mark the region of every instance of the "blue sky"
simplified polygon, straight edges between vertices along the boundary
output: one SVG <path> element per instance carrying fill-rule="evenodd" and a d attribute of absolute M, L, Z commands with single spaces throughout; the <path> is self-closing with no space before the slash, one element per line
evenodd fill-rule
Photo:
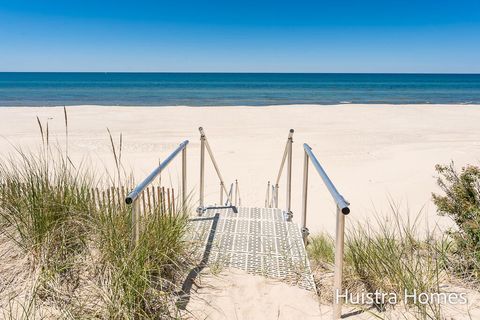
<path fill-rule="evenodd" d="M 290 72 L 441 72 L 480 73 L 480 0 L 432 1 L 387 1 L 343 1 L 339 0 L 323 1 L 215 1 L 136 1 L 46 0 L 42 1 L 0 0 L 0 71 L 135 71 Z"/>

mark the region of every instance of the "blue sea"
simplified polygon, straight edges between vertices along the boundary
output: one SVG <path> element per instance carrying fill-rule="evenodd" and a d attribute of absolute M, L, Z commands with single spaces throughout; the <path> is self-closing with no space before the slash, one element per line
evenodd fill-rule
<path fill-rule="evenodd" d="M 480 74 L 358 74 L 230 73 L 0 73 L 0 106 L 55 106 L 88 104 L 101 105 L 120 105 L 171 106 L 179 105 L 198 106 L 224 106 L 247 105 L 255 106 L 293 104 L 328 104 L 351 103 L 392 104 L 480 104 Z"/>

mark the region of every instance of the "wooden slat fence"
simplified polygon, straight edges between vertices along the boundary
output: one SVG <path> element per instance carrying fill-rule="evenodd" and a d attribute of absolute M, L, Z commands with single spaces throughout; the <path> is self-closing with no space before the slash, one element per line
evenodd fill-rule
<path fill-rule="evenodd" d="M 114 212 L 117 210 L 126 208 L 125 197 L 132 188 L 129 186 L 118 186 L 114 187 L 102 188 L 98 187 L 85 190 L 74 190 L 73 192 L 78 200 L 82 197 L 87 197 L 89 203 L 94 207 L 98 209 L 108 210 L 110 212 Z M 166 188 L 162 186 L 148 186 L 142 193 L 139 199 L 141 210 L 144 214 L 153 213 L 168 214 L 172 214 L 176 212 L 177 208 L 176 194 L 174 188 Z M 17 196 L 26 195 L 29 190 L 29 185 L 22 183 L 18 184 L 14 184 L 7 182 L 0 182 L 0 200 L 5 199 L 9 196 Z M 61 187 L 56 190 L 57 196 L 61 197 L 63 191 Z"/>

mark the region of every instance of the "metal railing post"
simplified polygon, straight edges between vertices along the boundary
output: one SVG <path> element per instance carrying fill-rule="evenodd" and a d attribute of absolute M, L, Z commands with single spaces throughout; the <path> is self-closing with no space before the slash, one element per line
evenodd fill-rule
<path fill-rule="evenodd" d="M 196 213 L 200 214 L 203 212 L 204 208 L 204 183 L 205 163 L 205 136 L 202 132 L 200 139 L 201 140 L 200 153 L 200 180 L 199 193 L 200 197 L 199 202 L 199 206 Z"/>
<path fill-rule="evenodd" d="M 223 196 L 224 188 L 223 181 L 221 181 L 220 184 L 220 205 L 223 205 Z"/>
<path fill-rule="evenodd" d="M 241 204 L 241 195 L 239 187 L 237 188 L 238 192 L 238 205 L 240 208 Z"/>
<path fill-rule="evenodd" d="M 308 189 L 308 175 L 309 157 L 307 153 L 305 151 L 304 158 L 304 164 L 303 183 L 302 204 L 302 213 L 301 224 L 302 226 L 301 231 L 304 243 L 306 243 L 307 238 L 309 233 L 308 229 L 306 226 L 307 207 Z"/>
<path fill-rule="evenodd" d="M 266 194 L 265 203 L 265 207 L 267 208 L 269 207 L 270 193 L 270 181 L 268 181 L 267 186 Z"/>
<path fill-rule="evenodd" d="M 139 241 L 140 231 L 140 208 L 139 204 L 140 204 L 138 200 L 135 200 L 132 205 L 132 212 L 131 216 L 132 220 L 132 229 L 133 233 L 132 238 L 133 245 L 136 246 L 137 245 Z"/>
<path fill-rule="evenodd" d="M 336 206 L 336 228 L 334 278 L 333 295 L 333 319 L 341 319 L 342 302 L 338 299 L 342 289 L 343 270 L 345 227 L 345 215 L 350 213 L 349 207 L 350 203 L 340 194 L 315 156 L 311 148 L 308 144 L 304 144 L 305 158 L 304 162 L 303 201 L 302 224 L 302 232 L 305 243 L 308 232 L 306 225 L 307 198 L 308 178 L 308 168 L 309 160 L 311 160 L 313 165 L 320 176 L 335 202 Z"/>
<path fill-rule="evenodd" d="M 187 147 L 185 147 L 182 151 L 182 210 L 185 214 L 186 211 L 187 199 Z"/>
<path fill-rule="evenodd" d="M 277 183 L 275 186 L 275 208 L 278 208 L 278 192 L 279 186 Z"/>
<path fill-rule="evenodd" d="M 138 244 L 141 230 L 141 219 L 142 211 L 140 205 L 140 198 L 142 198 L 144 190 L 152 183 L 180 152 L 182 152 L 182 191 L 184 204 L 186 200 L 186 148 L 189 142 L 188 140 L 185 140 L 140 183 L 126 196 L 125 201 L 127 205 L 132 205 L 131 219 L 132 225 L 132 242 L 134 245 Z M 143 204 L 143 210 L 145 210 L 145 201 Z"/>
<path fill-rule="evenodd" d="M 238 180 L 235 180 L 235 200 L 234 205 L 237 206 L 238 202 Z"/>
<path fill-rule="evenodd" d="M 336 220 L 336 231 L 335 254 L 334 281 L 333 292 L 334 302 L 334 306 L 333 311 L 334 319 L 341 319 L 342 301 L 338 300 L 338 296 L 342 294 L 343 265 L 344 253 L 344 241 L 345 219 L 345 214 L 343 214 L 341 210 L 337 205 Z"/>
<path fill-rule="evenodd" d="M 272 209 L 275 205 L 275 188 L 273 184 L 271 187 L 272 194 L 271 195 L 270 207 L 272 207 Z"/>
<path fill-rule="evenodd" d="M 200 134 L 203 139 L 205 147 L 208 153 L 213 165 L 224 191 L 226 196 L 227 196 L 230 203 L 232 203 L 233 202 L 226 189 L 224 183 L 224 181 L 221 174 L 209 144 L 203 129 L 202 127 L 199 127 Z M 223 195 L 222 193 L 222 199 L 220 200 L 223 200 Z M 220 202 L 223 203 L 223 201 Z"/>
<path fill-rule="evenodd" d="M 290 221 L 293 215 L 293 214 L 291 210 L 291 204 L 292 176 L 292 152 L 293 136 L 294 130 L 292 129 L 291 128 L 290 133 L 288 139 L 287 162 L 288 160 L 287 167 L 287 183 L 286 198 L 287 216 Z"/>
<path fill-rule="evenodd" d="M 287 221 L 291 221 L 293 215 L 291 209 L 291 200 L 292 178 L 291 180 L 292 172 L 292 149 L 293 137 L 294 129 L 290 129 L 286 144 L 284 150 L 277 177 L 274 184 L 274 193 L 272 196 L 272 206 L 278 208 L 279 192 L 279 184 L 284 168 L 285 162 L 287 162 L 287 168 L 286 194 L 286 206 L 285 217 Z"/>
<path fill-rule="evenodd" d="M 230 198 L 230 206 L 233 205 L 232 201 L 231 201 L 233 194 L 234 183 L 231 183 L 230 189 L 228 195 L 226 203 L 225 201 L 225 206 L 228 206 L 228 202 Z"/>

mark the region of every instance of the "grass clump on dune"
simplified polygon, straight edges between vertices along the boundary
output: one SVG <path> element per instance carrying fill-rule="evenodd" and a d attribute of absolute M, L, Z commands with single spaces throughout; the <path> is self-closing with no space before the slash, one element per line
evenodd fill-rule
<path fill-rule="evenodd" d="M 181 213 L 160 214 L 156 212 L 144 217 L 142 225 L 142 232 L 137 246 L 133 245 L 131 238 L 131 218 L 129 209 L 122 209 L 113 214 L 109 213 L 99 213 L 96 217 L 96 232 L 95 241 L 98 245 L 101 278 L 104 282 L 104 289 L 108 296 L 107 310 L 110 316 L 117 319 L 156 319 L 160 316 L 165 317 L 177 317 L 175 306 L 175 293 L 178 289 L 178 285 L 185 275 L 188 253 L 187 243 L 184 236 L 187 231 L 187 217 Z"/>
<path fill-rule="evenodd" d="M 345 248 L 344 282 L 343 288 L 354 294 L 361 293 L 395 293 L 399 299 L 398 303 L 405 303 L 407 309 L 411 309 L 412 314 L 417 315 L 421 319 L 441 319 L 441 311 L 439 305 L 435 303 L 424 304 L 416 303 L 412 300 L 408 301 L 400 301 L 405 293 L 412 294 L 416 292 L 436 293 L 440 292 L 439 286 L 445 275 L 442 263 L 444 248 L 440 242 L 434 241 L 430 234 L 421 234 L 415 229 L 416 221 L 411 222 L 402 218 L 396 209 L 394 212 L 394 219 L 377 218 L 377 225 L 371 228 L 369 224 L 357 224 L 346 231 Z M 323 234 L 312 238 L 308 251 L 314 266 L 319 267 L 322 273 L 320 277 L 333 273 L 334 254 L 334 241 L 328 236 Z M 322 284 L 328 294 L 324 299 L 332 302 L 332 283 Z M 378 311 L 385 311 L 388 307 L 388 303 L 374 305 Z"/>
<path fill-rule="evenodd" d="M 309 239 L 308 247 L 307 248 L 310 259 L 314 260 L 318 264 L 326 265 L 325 267 L 334 263 L 334 242 L 331 236 L 325 233 L 321 233 Z"/>
<path fill-rule="evenodd" d="M 428 231 L 420 233 L 416 228 L 419 216 L 415 220 L 411 221 L 397 209 L 393 207 L 391 218 L 377 216 L 374 228 L 370 223 L 359 223 L 346 230 L 343 287 L 354 293 L 362 292 L 373 293 L 377 291 L 384 293 L 396 293 L 398 297 L 403 297 L 405 293 L 428 293 L 433 295 L 442 293 L 442 287 L 450 282 L 461 283 L 462 288 L 471 287 L 478 288 L 480 276 L 480 167 L 470 165 L 457 170 L 452 163 L 448 165 L 437 165 L 436 170 L 438 174 L 437 183 L 443 193 L 433 193 L 433 200 L 440 215 L 450 217 L 456 226 L 440 235 Z M 307 248 L 314 270 L 318 275 L 316 280 L 323 292 L 328 292 L 322 299 L 332 302 L 332 278 L 334 258 L 334 241 L 329 235 L 321 234 L 311 238 Z M 437 302 L 419 303 L 412 299 L 408 301 L 403 301 L 410 317 L 418 319 L 444 319 L 443 305 Z M 374 305 L 380 312 L 389 309 L 389 305 Z"/>
<path fill-rule="evenodd" d="M 46 153 L 35 154 L 19 152 L 19 156 L 0 163 L 1 188 L 0 193 L 0 214 L 4 234 L 19 246 L 37 262 L 42 261 L 53 266 L 60 261 L 67 262 L 72 254 L 79 253 L 84 249 L 86 230 L 86 221 L 90 213 L 90 206 L 88 200 L 87 193 L 92 183 L 87 173 L 80 169 L 75 169 L 62 159 L 48 158 Z"/>
<path fill-rule="evenodd" d="M 47 132 L 39 121 L 43 143 L 39 152 L 24 152 L 17 148 L 15 154 L 9 158 L 0 160 L 0 252 L 3 258 L 9 256 L 10 262 L 0 265 L 0 283 L 7 284 L 0 289 L 0 317 L 16 319 L 47 318 L 151 319 L 178 318 L 178 313 L 175 304 L 176 295 L 188 267 L 189 250 L 185 235 L 187 231 L 187 212 L 160 212 L 156 210 L 144 215 L 141 221 L 141 236 L 137 246 L 132 243 L 131 207 L 125 205 L 120 201 L 99 203 L 98 190 L 95 203 L 92 190 L 110 188 L 113 180 L 117 186 L 128 184 L 120 176 L 120 151 L 113 149 L 117 170 L 117 177 L 108 179 L 109 183 L 105 183 L 92 172 L 81 166 L 75 166 L 62 148 L 52 148 Z"/>

